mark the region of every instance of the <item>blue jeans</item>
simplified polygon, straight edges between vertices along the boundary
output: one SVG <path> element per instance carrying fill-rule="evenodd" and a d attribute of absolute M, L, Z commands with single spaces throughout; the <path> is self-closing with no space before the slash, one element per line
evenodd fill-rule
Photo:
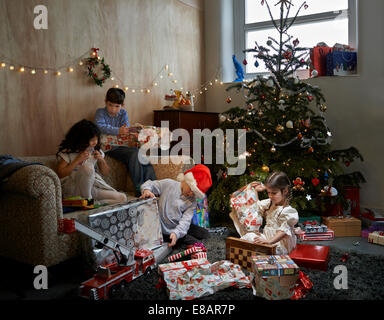
<path fill-rule="evenodd" d="M 113 149 L 105 153 L 115 159 L 124 163 L 129 173 L 135 187 L 135 196 L 140 196 L 140 187 L 145 181 L 149 180 L 156 181 L 156 176 L 153 167 L 150 163 L 146 165 L 141 164 L 138 158 L 139 149 L 135 147 L 128 147 L 122 146 Z"/>

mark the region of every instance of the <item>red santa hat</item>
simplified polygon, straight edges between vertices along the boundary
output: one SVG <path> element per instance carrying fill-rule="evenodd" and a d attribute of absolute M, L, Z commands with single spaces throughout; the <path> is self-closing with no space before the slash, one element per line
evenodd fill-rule
<path fill-rule="evenodd" d="M 178 175 L 177 180 L 181 182 L 182 181 L 186 182 L 193 192 L 198 199 L 203 199 L 206 193 L 212 185 L 211 174 L 209 168 L 202 164 L 198 164 L 191 169 L 185 172 Z"/>

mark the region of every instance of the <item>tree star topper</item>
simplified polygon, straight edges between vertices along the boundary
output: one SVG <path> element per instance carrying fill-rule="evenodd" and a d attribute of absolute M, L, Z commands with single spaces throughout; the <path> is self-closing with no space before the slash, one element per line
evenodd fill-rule
<path fill-rule="evenodd" d="M 295 6 L 290 2 L 293 0 L 281 0 L 274 5 L 276 6 L 280 4 L 283 4 L 288 8 L 289 5 Z"/>

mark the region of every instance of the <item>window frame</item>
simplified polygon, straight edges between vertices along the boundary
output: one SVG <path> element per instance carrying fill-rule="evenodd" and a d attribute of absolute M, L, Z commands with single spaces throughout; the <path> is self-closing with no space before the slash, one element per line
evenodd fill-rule
<path fill-rule="evenodd" d="M 267 21 L 245 24 L 245 0 L 233 0 L 234 26 L 234 52 L 239 61 L 243 61 L 245 57 L 243 50 L 246 49 L 246 33 L 250 31 L 274 28 L 272 21 Z M 340 16 L 349 17 L 348 22 L 348 44 L 349 46 L 358 50 L 358 0 L 348 0 L 348 9 L 346 10 L 331 11 L 308 15 L 306 16 L 300 16 L 296 18 L 295 25 L 321 21 L 331 20 Z M 265 75 L 270 73 L 268 72 L 247 73 L 245 69 L 245 79 L 256 77 L 258 75 Z M 292 21 L 293 18 L 289 18 L 288 21 Z"/>

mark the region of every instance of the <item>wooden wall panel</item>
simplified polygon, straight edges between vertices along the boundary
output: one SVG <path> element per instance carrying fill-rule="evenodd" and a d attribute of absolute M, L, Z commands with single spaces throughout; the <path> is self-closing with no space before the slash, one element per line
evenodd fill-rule
<path fill-rule="evenodd" d="M 151 94 L 132 93 L 127 92 L 126 107 L 132 124 L 138 122 L 149 125 L 153 123 L 153 110 L 162 108 L 165 103 L 163 96 L 171 90 L 182 87 L 189 90 L 198 88 L 205 81 L 203 17 L 201 0 L 182 2 L 175 0 L 106 0 L 102 1 L 86 0 L 0 0 L 0 63 L 5 57 L 11 58 L 14 62 L 28 66 L 57 68 L 80 56 L 92 47 L 98 47 L 115 74 L 129 87 L 140 87 L 147 88 L 164 65 L 168 64 L 178 82 L 175 86 L 168 78 L 162 80 L 158 79 L 159 86 L 151 89 Z M 85 69 L 75 66 L 75 72 L 71 73 L 64 72 L 60 78 L 40 73 L 35 75 L 23 74 L 0 67 L 0 154 L 6 153 L 17 156 L 54 154 L 66 131 L 76 122 L 84 118 L 92 120 L 96 108 L 104 106 L 105 93 L 114 83 L 109 81 L 101 88 L 92 83 L 87 77 Z M 48 7 L 48 30 L 35 30 L 33 26 L 34 15 L 33 8 L 40 3 Z M 204 98 L 198 102 L 197 110 L 205 110 Z"/>

